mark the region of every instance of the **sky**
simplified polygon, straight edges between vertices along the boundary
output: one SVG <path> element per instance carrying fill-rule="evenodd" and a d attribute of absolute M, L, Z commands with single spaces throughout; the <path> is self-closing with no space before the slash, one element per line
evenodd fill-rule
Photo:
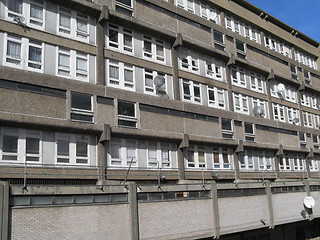
<path fill-rule="evenodd" d="M 317 41 L 320 42 L 320 0 L 247 0 L 247 1 L 290 26 Z"/>

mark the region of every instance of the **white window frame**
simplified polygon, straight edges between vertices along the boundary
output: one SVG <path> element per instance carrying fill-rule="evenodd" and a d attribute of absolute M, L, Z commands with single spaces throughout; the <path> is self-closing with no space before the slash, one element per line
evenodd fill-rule
<path fill-rule="evenodd" d="M 62 36 L 84 42 L 88 43 L 89 41 L 90 30 L 89 21 L 89 16 L 85 14 L 64 7 L 58 6 L 57 21 L 57 34 Z M 64 26 L 60 25 L 60 17 L 63 15 L 70 18 L 70 26 Z M 78 28 L 78 23 L 82 21 L 86 21 L 86 27 L 87 31 L 83 31 L 79 29 Z"/>
<path fill-rule="evenodd" d="M 183 49 L 180 51 L 179 64 L 181 70 L 184 70 L 198 74 L 199 74 L 199 58 L 198 54 L 186 49 Z M 182 61 L 185 60 L 186 60 L 186 62 Z"/>
<path fill-rule="evenodd" d="M 272 104 L 273 113 L 274 117 L 274 120 L 281 122 L 286 122 L 285 111 L 285 106 L 273 103 Z"/>
<path fill-rule="evenodd" d="M 23 12 L 19 13 L 12 11 L 11 12 L 8 8 L 9 1 L 14 1 L 12 0 L 6 0 L 5 14 L 5 18 L 6 20 L 19 23 L 19 21 L 24 24 L 26 24 L 26 26 L 41 30 L 45 30 L 46 9 L 46 2 L 43 0 L 41 5 L 41 1 L 27 0 L 22 0 L 22 11 Z M 42 8 L 42 19 L 39 18 L 35 18 L 31 16 L 31 5 Z"/>
<path fill-rule="evenodd" d="M 75 51 L 76 50 L 65 49 L 67 48 L 56 47 L 57 49 L 56 66 L 56 75 L 59 76 L 66 78 L 75 79 L 80 81 L 89 82 L 89 63 L 90 65 L 89 58 L 89 54 L 84 53 Z M 69 67 L 67 66 L 60 65 L 60 55 L 64 55 L 69 57 Z M 77 62 L 78 59 L 84 61 L 86 61 L 86 71 L 82 70 L 83 69 L 78 69 Z"/>
<path fill-rule="evenodd" d="M 148 168 L 153 169 L 168 169 L 172 168 L 171 150 L 171 145 L 170 143 L 162 142 L 154 142 L 148 141 L 147 144 L 147 154 L 146 158 L 148 163 Z M 151 147 L 155 150 L 155 155 L 153 161 L 150 161 L 150 155 L 149 155 Z M 168 155 L 168 159 L 164 159 L 164 157 L 163 155 L 166 151 Z"/>
<path fill-rule="evenodd" d="M 255 169 L 255 157 L 256 159 L 254 152 L 250 150 L 245 150 L 244 153 L 240 153 L 238 156 L 239 160 L 239 165 L 240 171 L 243 170 L 247 170 L 251 171 Z"/>
<path fill-rule="evenodd" d="M 249 72 L 249 80 L 251 90 L 262 93 L 265 93 L 265 82 L 264 78 L 260 75 L 253 72 Z"/>
<path fill-rule="evenodd" d="M 305 127 L 313 128 L 314 127 L 313 120 L 313 114 L 308 112 L 303 111 L 303 123 Z"/>
<path fill-rule="evenodd" d="M 157 95 L 157 91 L 167 92 L 167 75 L 163 73 L 156 71 L 148 69 L 144 69 L 144 73 L 143 77 L 144 81 L 144 93 L 153 95 Z M 165 81 L 165 82 L 158 90 L 157 88 L 155 84 L 154 85 L 154 80 L 156 76 L 160 76 L 164 77 Z M 146 81 L 146 75 L 147 75 L 152 78 L 152 86 L 147 86 Z"/>
<path fill-rule="evenodd" d="M 226 90 L 220 88 L 209 86 L 207 86 L 208 102 L 208 106 L 210 107 L 227 110 L 227 97 Z M 210 99 L 210 92 L 213 93 L 214 99 Z"/>
<path fill-rule="evenodd" d="M 298 171 L 301 172 L 306 170 L 305 164 L 305 160 L 303 156 L 299 154 L 293 154 L 292 158 L 293 166 L 294 171 Z"/>
<path fill-rule="evenodd" d="M 255 98 L 251 98 L 252 100 L 252 110 L 257 106 L 261 108 L 263 110 L 264 114 L 261 114 L 260 117 L 267 118 L 267 119 L 269 118 L 269 114 L 268 103 L 267 101 Z"/>
<path fill-rule="evenodd" d="M 138 123 L 137 110 L 137 105 L 136 103 L 120 100 L 118 100 L 117 103 L 117 123 L 119 127 L 132 128 L 137 128 Z M 129 115 L 126 115 L 119 113 L 119 102 L 121 102 L 125 104 L 129 104 L 133 105 L 134 109 L 133 116 Z M 135 125 L 136 126 L 123 125 L 119 125 L 119 120 L 121 121 L 125 121 L 129 123 L 134 123 Z"/>
<path fill-rule="evenodd" d="M 194 82 L 190 80 L 181 79 L 181 81 L 182 97 L 183 101 L 189 102 L 197 104 L 202 104 L 202 97 L 201 88 L 202 84 Z M 184 86 L 188 86 L 190 94 L 185 93 L 184 88 Z M 195 88 L 198 88 L 199 90 L 200 96 L 195 96 Z"/>
<path fill-rule="evenodd" d="M 139 166 L 138 155 L 138 141 L 133 139 L 111 139 L 109 146 L 108 161 L 108 165 L 113 168 L 129 168 L 131 164 L 131 168 L 135 168 Z M 119 147 L 119 150 L 120 154 L 119 158 L 112 158 L 111 149 L 114 145 L 115 146 Z M 128 152 L 129 148 L 132 148 L 134 153 L 134 158 L 131 163 L 131 160 L 129 157 Z"/>
<path fill-rule="evenodd" d="M 4 65 L 16 68 L 18 68 L 31 71 L 43 73 L 44 65 L 44 43 L 42 43 L 25 38 L 14 35 L 12 35 L 5 33 L 4 55 L 3 58 Z M 18 44 L 20 44 L 20 57 L 18 58 L 13 56 L 7 55 L 8 41 Z M 29 60 L 30 47 L 32 47 L 37 48 L 41 50 L 41 62 L 37 62 Z M 39 66 L 41 67 L 39 68 L 31 67 L 29 64 L 33 64 Z M 7 62 L 7 59 L 12 59 L 12 61 L 17 61 L 17 65 L 16 63 Z"/>
<path fill-rule="evenodd" d="M 244 69 L 243 68 L 235 67 L 237 66 L 232 66 L 231 69 L 231 75 L 232 85 L 233 85 L 245 88 L 247 87 L 247 75 Z"/>
<path fill-rule="evenodd" d="M 266 171 L 272 171 L 273 169 L 273 154 L 271 152 L 259 151 L 257 154 L 258 160 L 259 170 Z"/>
<path fill-rule="evenodd" d="M 216 148 L 215 147 L 211 149 L 212 153 L 213 170 L 214 169 L 224 170 L 228 170 L 232 169 L 232 149 L 224 148 L 220 148 L 222 147 Z"/>
<path fill-rule="evenodd" d="M 291 171 L 292 169 L 291 156 L 288 154 L 284 154 L 284 155 L 279 157 L 279 167 L 280 171 Z"/>
<path fill-rule="evenodd" d="M 4 127 L 0 127 L 0 164 L 7 164 L 5 163 L 14 164 L 26 164 L 35 165 L 42 164 L 42 151 L 43 153 L 42 146 L 43 142 L 42 137 L 42 132 L 37 130 L 33 130 Z M 17 138 L 17 151 L 16 153 L 8 152 L 4 152 L 3 149 L 3 141 L 4 143 L 3 137 L 4 135 L 8 136 L 12 136 Z M 39 139 L 39 152 L 37 153 L 27 153 L 27 138 L 31 137 L 29 138 L 35 138 Z M 8 160 L 4 160 L 3 158 L 4 156 L 13 157 L 17 159 L 15 160 L 10 159 Z M 38 161 L 32 161 L 27 159 L 28 157 L 33 158 L 33 157 L 38 158 Z"/>
<path fill-rule="evenodd" d="M 187 149 L 186 147 L 186 152 L 185 165 L 187 169 L 207 169 L 207 161 L 206 157 L 207 153 L 206 152 L 206 148 L 203 146 L 194 145 L 190 145 Z M 193 152 L 193 160 L 195 161 L 190 161 L 189 156 L 189 152 Z M 202 162 L 200 161 L 200 157 L 203 153 L 203 158 L 204 162 Z M 202 153 L 201 155 L 199 154 Z"/>
<path fill-rule="evenodd" d="M 108 23 L 107 29 L 108 27 L 107 34 L 107 48 L 125 53 L 131 55 L 133 55 L 134 51 L 134 31 L 130 30 L 114 24 Z M 116 31 L 117 33 L 117 40 L 119 41 L 115 42 L 110 40 L 110 30 Z M 125 38 L 126 34 L 127 36 L 131 36 L 131 46 L 127 45 L 125 45 Z"/>
<path fill-rule="evenodd" d="M 220 81 L 225 81 L 224 78 L 225 68 L 222 62 L 215 59 L 209 58 L 207 56 L 206 61 L 206 77 L 212 78 L 212 79 Z"/>
<path fill-rule="evenodd" d="M 121 62 L 115 60 L 107 59 L 107 80 L 106 84 L 107 86 L 112 87 L 123 89 L 131 91 L 135 91 L 136 84 L 135 77 L 135 66 Z M 117 68 L 118 68 L 119 79 L 113 78 L 110 77 L 110 68 L 111 66 Z M 133 82 L 127 81 L 125 81 L 125 71 L 132 71 L 133 78 Z"/>
<path fill-rule="evenodd" d="M 164 41 L 145 35 L 143 35 L 142 43 L 143 45 L 142 54 L 143 58 L 148 60 L 151 61 L 160 63 L 165 64 L 166 62 L 166 49 L 165 45 L 166 45 Z M 145 42 L 148 42 L 151 46 L 150 52 L 145 50 L 148 48 L 145 48 Z M 161 48 L 163 53 L 163 56 L 159 55 L 158 52 L 158 48 Z"/>
<path fill-rule="evenodd" d="M 310 159 L 309 162 L 309 168 L 311 172 L 315 172 L 319 171 L 319 160 L 315 159 Z"/>
<path fill-rule="evenodd" d="M 249 115 L 249 97 L 242 94 L 237 93 L 233 93 L 234 107 L 234 111 L 240 113 Z M 236 103 L 238 102 L 239 104 Z"/>
<path fill-rule="evenodd" d="M 286 107 L 287 111 L 287 122 L 291 124 L 300 125 L 300 123 L 299 110 L 297 109 L 292 108 L 288 107 Z M 298 122 L 295 122 L 295 119 L 298 119 Z"/>

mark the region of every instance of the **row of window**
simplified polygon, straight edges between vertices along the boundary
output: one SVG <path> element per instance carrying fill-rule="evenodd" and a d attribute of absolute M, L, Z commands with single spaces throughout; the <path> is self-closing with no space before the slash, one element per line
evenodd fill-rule
<path fill-rule="evenodd" d="M 45 68 L 44 59 L 44 52 L 54 49 L 56 56 L 56 61 L 53 63 L 56 64 L 56 74 L 61 76 L 79 80 L 82 81 L 89 81 L 89 64 L 96 64 L 93 62 L 89 62 L 89 54 L 84 53 L 64 48 L 56 47 L 33 40 L 18 36 L 14 35 L 4 34 L 4 65 L 12 67 L 24 69 L 43 73 Z M 51 68 L 52 62 L 50 62 L 50 66 L 46 66 Z"/>
<path fill-rule="evenodd" d="M 16 22 L 19 24 L 25 25 L 28 27 L 35 28 L 47 32 L 51 30 L 51 26 L 45 26 L 49 24 L 56 23 L 56 32 L 52 33 L 84 42 L 89 42 L 89 35 L 95 36 L 95 32 L 90 32 L 90 17 L 82 13 L 59 6 L 57 8 L 57 13 L 55 17 L 53 17 L 47 11 L 47 5 L 49 9 L 49 2 L 42 0 L 5 0 L 5 19 L 9 21 Z"/>
<path fill-rule="evenodd" d="M 137 57 L 141 57 L 147 60 L 168 65 L 172 64 L 171 63 L 171 56 L 169 47 L 168 43 L 153 37 L 133 31 L 124 27 L 109 23 L 107 27 L 106 42 L 106 47 L 113 50 L 127 54 L 133 55 Z"/>
<path fill-rule="evenodd" d="M 77 134 L 55 133 L 55 135 L 52 142 L 48 141 L 45 137 L 46 136 L 44 132 L 36 130 L 29 130 L 13 128 L 6 128 L 4 127 L 0 129 L 0 154 L 2 162 L 38 164 L 56 164 L 85 165 L 89 165 L 93 164 L 96 165 L 96 158 L 92 159 L 95 154 L 95 144 L 93 145 L 90 136 Z M 52 161 L 48 163 L 44 160 L 49 157 Z M 53 152 L 49 151 L 48 147 L 55 150 Z M 52 158 L 52 153 L 54 156 L 54 161 Z"/>
<path fill-rule="evenodd" d="M 302 113 L 303 115 L 303 123 L 305 127 L 320 129 L 320 115 L 318 115 L 316 114 L 303 111 Z"/>
<path fill-rule="evenodd" d="M 299 110 L 279 104 L 277 104 L 273 103 L 272 106 L 273 110 L 274 120 L 281 122 L 283 122 L 296 125 L 300 125 L 300 123 Z"/>
<path fill-rule="evenodd" d="M 293 58 L 292 57 L 291 49 L 283 43 L 269 36 L 265 36 L 264 38 L 265 44 L 266 47 L 279 53 L 289 58 Z"/>

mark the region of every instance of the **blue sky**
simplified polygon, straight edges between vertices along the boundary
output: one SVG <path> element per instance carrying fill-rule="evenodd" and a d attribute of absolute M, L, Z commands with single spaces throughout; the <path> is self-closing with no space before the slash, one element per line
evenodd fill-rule
<path fill-rule="evenodd" d="M 261 9 L 285 23 L 301 32 L 306 35 L 319 42 L 320 42 L 320 0 L 247 0 L 247 1 Z"/>

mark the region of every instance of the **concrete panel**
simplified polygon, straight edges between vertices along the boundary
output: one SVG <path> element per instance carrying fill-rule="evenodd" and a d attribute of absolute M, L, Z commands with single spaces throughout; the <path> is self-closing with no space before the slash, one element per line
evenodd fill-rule
<path fill-rule="evenodd" d="M 179 117 L 170 116 L 159 114 L 141 111 L 140 114 L 141 123 L 141 128 L 144 129 L 151 129 L 155 131 L 180 132 L 184 133 L 184 127 L 182 123 L 182 119 Z"/>
<path fill-rule="evenodd" d="M 101 123 L 106 124 L 115 125 L 114 120 L 113 112 L 114 110 L 114 106 L 112 106 L 101 104 L 97 104 L 97 123 Z M 110 114 L 111 113 L 113 114 Z"/>
<path fill-rule="evenodd" d="M 187 133 L 193 135 L 213 137 L 221 137 L 221 133 L 219 125 L 219 123 L 205 121 L 201 121 L 192 119 L 186 119 L 184 120 L 185 122 L 185 133 Z M 218 131 L 216 130 L 219 129 Z"/>
<path fill-rule="evenodd" d="M 57 49 L 55 46 L 47 44 L 45 44 L 44 51 L 44 72 L 45 74 L 56 75 L 57 57 Z"/>
<path fill-rule="evenodd" d="M 4 51 L 4 45 L 5 47 L 4 42 L 4 33 L 2 32 L 0 32 L 0 53 L 6 54 Z M 4 65 L 4 58 L 2 57 L 0 57 L 0 65 Z"/>
<path fill-rule="evenodd" d="M 53 147 L 55 142 L 55 133 L 53 132 L 43 132 L 43 136 L 42 134 L 43 140 L 43 146 L 42 144 L 43 149 L 43 153 L 47 156 L 42 159 L 44 165 L 45 164 L 55 164 L 55 155 L 56 155 L 55 151 L 55 147 Z"/>
<path fill-rule="evenodd" d="M 275 224 L 277 225 L 285 223 L 297 221 L 299 220 L 300 221 L 304 219 L 301 215 L 300 212 L 304 209 L 303 205 L 303 201 L 306 196 L 306 192 L 297 192 L 297 193 L 275 194 L 272 195 L 273 204 L 274 208 L 274 214 Z"/>
<path fill-rule="evenodd" d="M 38 239 L 49 240 L 62 239 L 66 240 L 71 239 L 94 239 L 125 240 L 130 239 L 129 224 L 129 205 L 102 205 L 98 206 L 83 206 L 61 207 L 26 208 L 14 209 L 11 210 L 11 214 L 12 222 L 10 231 L 11 239 L 18 239 L 31 240 Z"/>
<path fill-rule="evenodd" d="M 61 118 L 66 119 L 66 99 L 62 98 L 57 98 L 49 96 L 31 93 L 29 92 L 17 91 L 5 89 L 0 89 L 0 110 L 7 112 L 11 112 L 15 113 L 31 115 L 36 116 L 57 118 Z"/>
<path fill-rule="evenodd" d="M 313 214 L 314 218 L 319 218 L 320 216 L 320 192 L 311 192 L 311 196 L 315 199 L 315 207 L 313 209 Z"/>
<path fill-rule="evenodd" d="M 211 198 L 210 200 L 199 200 L 179 201 L 165 202 L 139 203 L 139 217 L 140 239 L 163 239 L 167 240 L 170 239 L 191 237 L 203 234 L 213 234 L 214 223 L 213 216 L 213 206 Z"/>
<path fill-rule="evenodd" d="M 231 233 L 251 229 L 265 227 L 260 220 L 261 219 L 265 220 L 266 224 L 268 224 L 269 215 L 268 210 L 267 195 L 263 195 L 261 196 L 240 197 L 232 198 L 223 198 L 219 199 L 219 206 L 220 226 L 221 234 Z"/>
<path fill-rule="evenodd" d="M 96 56 L 89 55 L 89 82 L 95 84 L 96 82 Z"/>

